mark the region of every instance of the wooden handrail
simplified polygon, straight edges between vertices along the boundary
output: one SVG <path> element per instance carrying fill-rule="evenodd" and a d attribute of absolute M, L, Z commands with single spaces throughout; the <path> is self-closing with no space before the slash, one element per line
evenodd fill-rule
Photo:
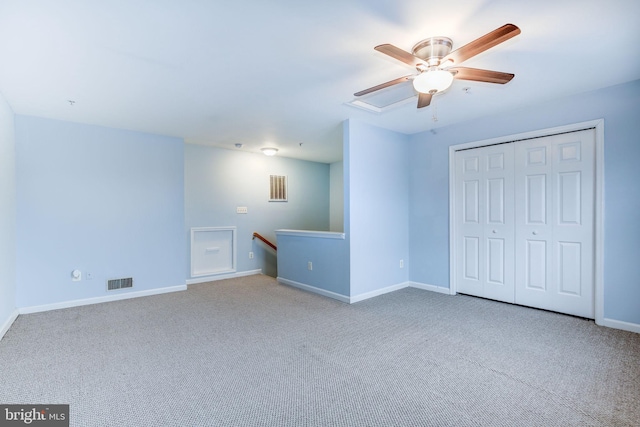
<path fill-rule="evenodd" d="M 262 241 L 276 251 L 277 251 L 277 246 L 272 243 L 265 238 L 263 236 L 256 232 L 254 232 L 253 235 L 252 239 L 255 239 L 256 237 L 260 240 Z"/>

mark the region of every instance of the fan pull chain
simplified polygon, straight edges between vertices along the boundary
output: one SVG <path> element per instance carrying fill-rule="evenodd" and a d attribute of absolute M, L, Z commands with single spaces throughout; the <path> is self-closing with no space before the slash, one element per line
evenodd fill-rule
<path fill-rule="evenodd" d="M 432 111 L 432 120 L 433 122 L 437 122 L 438 121 L 437 110 L 437 100 L 436 102 L 437 96 L 433 96 L 432 99 L 431 105 Z"/>

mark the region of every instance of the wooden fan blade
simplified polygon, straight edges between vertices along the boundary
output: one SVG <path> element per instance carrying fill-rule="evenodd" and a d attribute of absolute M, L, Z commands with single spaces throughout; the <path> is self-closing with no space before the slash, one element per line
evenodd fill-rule
<path fill-rule="evenodd" d="M 432 94 L 426 93 L 419 93 L 417 108 L 422 108 L 428 106 L 429 106 L 432 98 Z"/>
<path fill-rule="evenodd" d="M 415 67 L 419 65 L 425 65 L 424 61 L 408 52 L 390 44 L 383 44 L 373 48 L 378 51 L 394 58 L 408 65 Z"/>
<path fill-rule="evenodd" d="M 447 69 L 447 71 L 454 73 L 454 79 L 467 80 L 501 84 L 509 82 L 514 76 L 514 74 L 488 70 L 464 67 L 455 67 Z"/>
<path fill-rule="evenodd" d="M 450 53 L 441 60 L 441 64 L 445 64 L 446 61 L 452 61 L 453 64 L 458 64 L 495 46 L 521 33 L 521 30 L 516 26 L 512 24 L 507 24 L 485 35 Z"/>
<path fill-rule="evenodd" d="M 375 86 L 358 92 L 353 94 L 356 96 L 361 96 L 379 90 L 401 83 L 408 81 L 413 75 L 409 75 L 392 80 Z"/>

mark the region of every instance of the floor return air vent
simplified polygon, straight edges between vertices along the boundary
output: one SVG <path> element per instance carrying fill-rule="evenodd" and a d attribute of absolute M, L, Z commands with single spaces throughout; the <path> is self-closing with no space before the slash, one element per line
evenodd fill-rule
<path fill-rule="evenodd" d="M 132 288 L 133 286 L 133 278 L 119 278 L 121 279 L 116 279 L 108 280 L 107 287 L 108 290 L 113 290 L 125 288 Z"/>

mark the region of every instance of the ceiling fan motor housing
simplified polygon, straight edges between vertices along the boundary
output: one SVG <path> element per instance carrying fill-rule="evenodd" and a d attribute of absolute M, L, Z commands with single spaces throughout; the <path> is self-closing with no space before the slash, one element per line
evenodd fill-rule
<path fill-rule="evenodd" d="M 452 39 L 445 37 L 432 37 L 418 42 L 412 49 L 412 54 L 428 63 L 431 66 L 435 66 L 439 65 L 441 59 L 450 53 L 452 48 Z"/>

